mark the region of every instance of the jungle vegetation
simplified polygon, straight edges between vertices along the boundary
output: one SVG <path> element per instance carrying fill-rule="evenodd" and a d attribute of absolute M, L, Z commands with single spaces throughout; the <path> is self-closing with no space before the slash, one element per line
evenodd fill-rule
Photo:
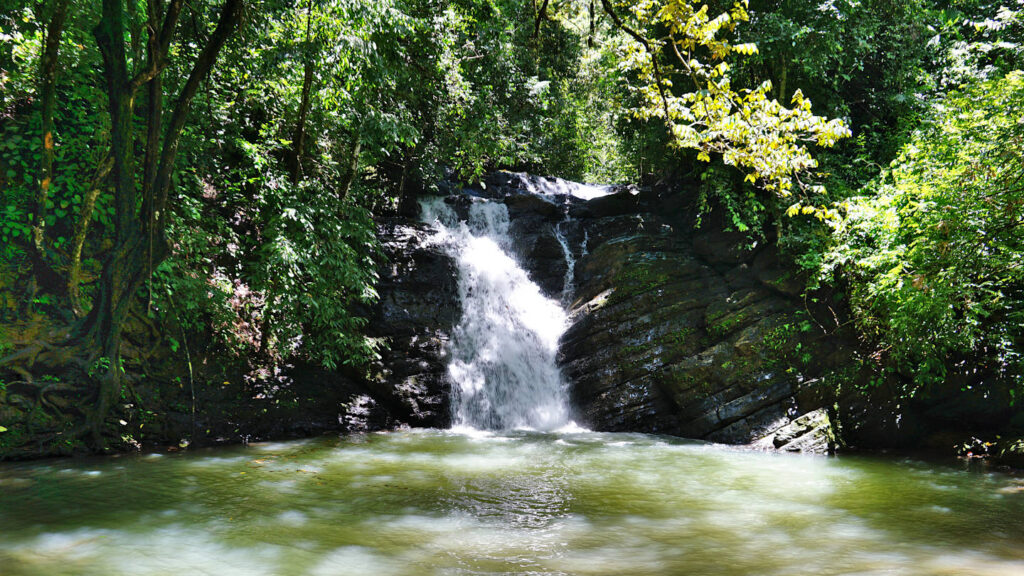
<path fill-rule="evenodd" d="M 825 290 L 844 304 L 836 320 L 855 331 L 880 380 L 897 381 L 904 395 L 920 394 L 958 374 L 985 374 L 1015 403 L 1024 391 L 1024 81 L 1024 0 L 708 0 L 97 0 L 0 0 L 0 390 L 14 381 L 40 390 L 73 386 L 80 394 L 79 415 L 67 422 L 67 435 L 106 445 L 128 372 L 146 373 L 146 354 L 123 355 L 126 327 L 154 333 L 158 345 L 184 357 L 189 336 L 221 354 L 269 365 L 297 357 L 331 369 L 364 365 L 382 344 L 363 335 L 365 306 L 373 301 L 379 253 L 373 218 L 399 210 L 444 179 L 473 182 L 494 169 L 521 170 L 592 182 L 686 182 L 696 210 L 718 214 L 734 229 L 777 242 L 808 279 L 810 294 Z"/>

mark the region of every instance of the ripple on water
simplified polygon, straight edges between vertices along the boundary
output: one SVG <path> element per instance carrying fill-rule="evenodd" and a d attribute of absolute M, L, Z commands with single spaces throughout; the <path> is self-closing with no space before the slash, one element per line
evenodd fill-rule
<path fill-rule="evenodd" d="M 836 460 L 766 455 L 643 435 L 510 433 L 471 439 L 447 432 L 412 432 L 362 436 L 358 441 L 328 440 L 147 458 L 0 467 L 0 571 L 4 576 L 297 575 L 466 576 L 478 574 L 597 575 L 616 576 L 854 574 L 925 576 L 1003 576 L 1024 574 L 1024 494 L 1015 490 L 1020 481 L 993 474 L 968 474 L 953 469 L 861 459 Z"/>
<path fill-rule="evenodd" d="M 316 565 L 309 572 L 310 576 L 388 576 L 406 573 L 401 562 L 395 559 L 379 553 L 370 548 L 359 546 L 344 546 L 331 551 Z"/>
<path fill-rule="evenodd" d="M 150 576 L 167 575 L 171 566 L 174 573 L 203 575 L 208 574 L 228 574 L 240 576 L 256 576 L 268 574 L 267 567 L 278 565 L 279 551 L 272 547 L 247 548 L 224 544 L 200 531 L 185 529 L 179 526 L 171 526 L 151 532 L 141 539 L 138 535 L 114 530 L 83 529 L 60 533 L 44 533 L 15 547 L 1 547 L 0 554 L 7 556 L 6 568 L 14 570 L 14 574 L 49 575 L 73 574 L 78 576 L 119 575 Z"/>

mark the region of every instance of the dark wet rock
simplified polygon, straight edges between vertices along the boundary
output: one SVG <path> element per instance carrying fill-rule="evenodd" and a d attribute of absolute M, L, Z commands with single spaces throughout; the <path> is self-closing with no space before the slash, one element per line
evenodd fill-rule
<path fill-rule="evenodd" d="M 553 199 L 541 196 L 526 194 L 506 196 L 503 201 L 507 207 L 512 220 L 516 220 L 524 216 L 533 219 L 543 221 L 558 221 L 564 219 L 566 209 L 564 204 L 557 199 Z"/>
<path fill-rule="evenodd" d="M 746 235 L 740 232 L 704 231 L 693 238 L 693 250 L 695 254 L 710 263 L 715 264 L 737 265 L 742 263 L 751 261 L 760 247 Z"/>
<path fill-rule="evenodd" d="M 905 391 L 916 385 L 908 379 L 901 382 L 901 375 L 892 376 L 888 381 L 879 382 L 877 373 L 871 369 L 875 359 L 866 360 L 855 355 L 846 360 L 845 368 L 834 370 L 839 377 L 833 385 L 841 388 L 835 416 L 843 446 L 865 449 L 892 449 L 911 452 L 924 451 L 947 455 L 953 453 L 999 459 L 998 454 L 1006 439 L 1024 436 L 1024 417 L 1019 406 L 1011 405 L 1009 388 L 997 380 L 979 380 L 972 374 L 949 372 L 942 386 L 933 386 L 909 397 Z M 833 355 L 832 361 L 842 361 L 843 356 Z M 974 365 L 966 365 L 965 370 L 974 370 Z"/>
<path fill-rule="evenodd" d="M 1024 438 L 1008 439 L 1000 441 L 996 448 L 995 453 L 997 462 L 1015 468 L 1024 469 Z"/>
<path fill-rule="evenodd" d="M 599 197 L 573 207 L 571 215 L 576 218 L 604 218 L 616 216 L 636 214 L 640 209 L 642 198 L 629 189 L 602 197 Z"/>
<path fill-rule="evenodd" d="M 524 236 L 522 242 L 517 244 L 519 259 L 532 264 L 532 270 L 531 279 L 540 286 L 543 292 L 550 298 L 559 299 L 564 288 L 564 281 L 567 270 L 567 266 L 563 248 L 554 234 L 549 231 L 545 234 Z"/>
<path fill-rule="evenodd" d="M 475 197 L 467 194 L 459 194 L 457 195 L 447 196 L 444 200 L 447 205 L 452 208 L 458 217 L 463 220 L 468 220 L 470 208 L 475 201 Z M 386 234 L 386 230 L 381 232 Z"/>
<path fill-rule="evenodd" d="M 761 250 L 756 256 L 749 270 L 744 267 L 742 275 L 746 278 L 755 278 L 764 285 L 785 295 L 796 297 L 802 293 L 806 285 L 806 281 L 797 272 L 794 267 L 786 267 L 780 260 L 776 250 Z"/>
<path fill-rule="evenodd" d="M 558 236 L 558 232 L 562 217 L 558 206 L 545 200 L 534 200 L 529 202 L 514 202 L 509 206 L 510 224 L 509 232 L 514 241 L 513 251 L 516 257 L 530 273 L 531 278 L 549 298 L 561 299 L 567 268 L 567 262 L 564 250 Z"/>
<path fill-rule="evenodd" d="M 379 361 L 371 365 L 363 393 L 352 395 L 340 419 L 350 429 L 371 429 L 401 425 L 435 427 L 447 426 L 450 415 L 449 399 L 450 385 L 447 376 L 447 343 L 451 332 L 461 317 L 455 261 L 441 247 L 427 242 L 433 231 L 429 226 L 403 220 L 382 223 L 380 234 L 387 262 L 382 266 L 378 288 L 380 299 L 369 319 L 368 336 L 385 340 L 387 345 Z M 383 426 L 377 413 L 384 413 Z"/>
<path fill-rule="evenodd" d="M 757 245 L 742 234 L 704 228 L 695 234 L 670 211 L 659 208 L 659 196 L 622 193 L 590 201 L 572 211 L 584 228 L 589 250 L 576 263 L 571 325 L 562 340 L 561 359 L 581 423 L 599 430 L 659 432 L 734 444 L 758 442 L 772 437 L 771 448 L 820 452 L 832 445 L 820 440 L 818 414 L 830 397 L 817 382 L 806 376 L 821 367 L 801 365 L 799 358 L 811 351 L 839 362 L 848 347 L 802 321 L 803 305 L 793 279 L 771 246 Z M 807 435 L 794 432 L 814 423 Z"/>
<path fill-rule="evenodd" d="M 502 197 L 498 194 L 505 194 L 509 193 L 510 189 L 515 189 L 521 186 L 524 178 L 528 178 L 528 176 L 521 174 L 503 171 L 497 171 L 487 174 L 484 178 L 481 188 L 491 191 L 497 197 Z"/>

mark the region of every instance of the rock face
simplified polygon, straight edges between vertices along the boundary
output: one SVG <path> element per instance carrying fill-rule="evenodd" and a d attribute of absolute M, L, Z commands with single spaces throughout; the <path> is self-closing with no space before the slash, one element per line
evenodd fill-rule
<path fill-rule="evenodd" d="M 724 232 L 710 224 L 696 232 L 675 195 L 606 188 L 610 194 L 585 201 L 566 192 L 574 191 L 563 181 L 499 172 L 488 177 L 483 186 L 448 197 L 448 203 L 458 212 L 466 212 L 475 195 L 506 203 L 518 259 L 544 292 L 570 307 L 571 325 L 561 341 L 560 359 L 578 422 L 597 430 L 663 433 L 774 450 L 824 452 L 834 446 L 828 398 L 801 358 L 813 352 L 815 366 L 840 365 L 847 359 L 846 349 L 825 338 L 796 296 L 803 284 L 782 267 L 773 247 L 753 245 L 741 234 Z M 460 315 L 455 264 L 441 249 L 426 242 L 430 228 L 404 219 L 383 223 L 380 231 L 390 263 L 382 272 L 381 299 L 371 318 L 372 336 L 388 339 L 391 347 L 372 372 L 366 394 L 354 395 L 345 406 L 342 421 L 351 431 L 403 424 L 419 426 L 445 426 L 449 417 L 446 344 Z"/>
<path fill-rule="evenodd" d="M 533 196 L 545 180 L 515 175 L 489 184 L 490 195 L 505 198 L 523 264 L 547 294 L 571 304 L 571 325 L 562 340 L 560 357 L 578 422 L 597 430 L 663 433 L 733 444 L 750 443 L 766 449 L 825 452 L 833 445 L 826 396 L 799 360 L 813 350 L 816 367 L 841 364 L 847 356 L 845 349 L 826 339 L 810 318 L 802 316 L 805 307 L 795 296 L 803 284 L 782 267 L 772 247 L 751 246 L 742 235 L 715 230 L 711 225 L 696 233 L 671 196 L 624 190 L 587 201 L 565 195 Z M 567 279 L 573 285 L 563 292 Z"/>
<path fill-rule="evenodd" d="M 740 235 L 711 231 L 691 235 L 683 223 L 662 217 L 655 198 L 639 198 L 632 214 L 607 214 L 583 220 L 591 242 L 589 253 L 577 263 L 578 288 L 574 298 L 571 327 L 564 338 L 563 353 L 566 372 L 573 385 L 571 394 L 584 422 L 601 430 L 635 430 L 665 433 L 726 443 L 749 443 L 777 436 L 824 403 L 816 394 L 815 381 L 802 376 L 798 367 L 790 364 L 796 351 L 812 344 L 813 335 L 798 313 L 800 307 L 786 289 L 793 281 L 778 266 L 770 248 L 747 247 Z M 801 442 L 798 427 L 786 443 L 771 442 L 774 448 L 824 451 L 829 445 L 818 441 Z"/>
<path fill-rule="evenodd" d="M 381 269 L 378 289 L 380 300 L 370 316 L 368 336 L 385 339 L 388 345 L 381 358 L 369 371 L 366 393 L 355 395 L 344 407 L 340 420 L 348 431 L 358 431 L 405 425 L 421 427 L 446 427 L 450 422 L 449 385 L 447 377 L 447 341 L 461 315 L 455 262 L 438 246 L 428 241 L 433 232 L 429 226 L 408 220 L 391 220 L 381 224 L 380 233 L 387 262 Z"/>

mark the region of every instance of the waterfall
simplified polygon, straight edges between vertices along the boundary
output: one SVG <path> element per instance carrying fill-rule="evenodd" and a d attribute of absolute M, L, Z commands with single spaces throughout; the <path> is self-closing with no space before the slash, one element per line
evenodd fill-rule
<path fill-rule="evenodd" d="M 523 428 L 551 430 L 569 425 L 564 382 L 556 361 L 558 341 L 567 326 L 566 313 L 559 304 L 545 296 L 511 254 L 512 242 L 509 232 L 509 218 L 506 206 L 500 202 L 478 201 L 470 207 L 468 221 L 461 221 L 441 197 L 421 201 L 423 219 L 437 228 L 437 238 L 457 261 L 462 317 L 452 336 L 448 371 L 453 383 L 453 418 L 455 426 L 482 429 L 508 429 Z"/>
<path fill-rule="evenodd" d="M 559 178 L 548 178 L 522 175 L 521 183 L 529 193 L 547 196 L 572 196 L 584 200 L 588 200 L 608 195 L 614 190 L 614 186 L 593 184 L 587 184 L 569 181 Z"/>
<path fill-rule="evenodd" d="M 563 282 L 562 297 L 563 304 L 568 306 L 571 302 L 575 279 L 575 270 L 576 260 L 569 244 L 568 240 L 562 230 L 562 225 L 571 221 L 568 212 L 567 212 L 564 220 L 558 223 L 555 227 L 555 235 L 564 255 L 567 267 Z"/>

